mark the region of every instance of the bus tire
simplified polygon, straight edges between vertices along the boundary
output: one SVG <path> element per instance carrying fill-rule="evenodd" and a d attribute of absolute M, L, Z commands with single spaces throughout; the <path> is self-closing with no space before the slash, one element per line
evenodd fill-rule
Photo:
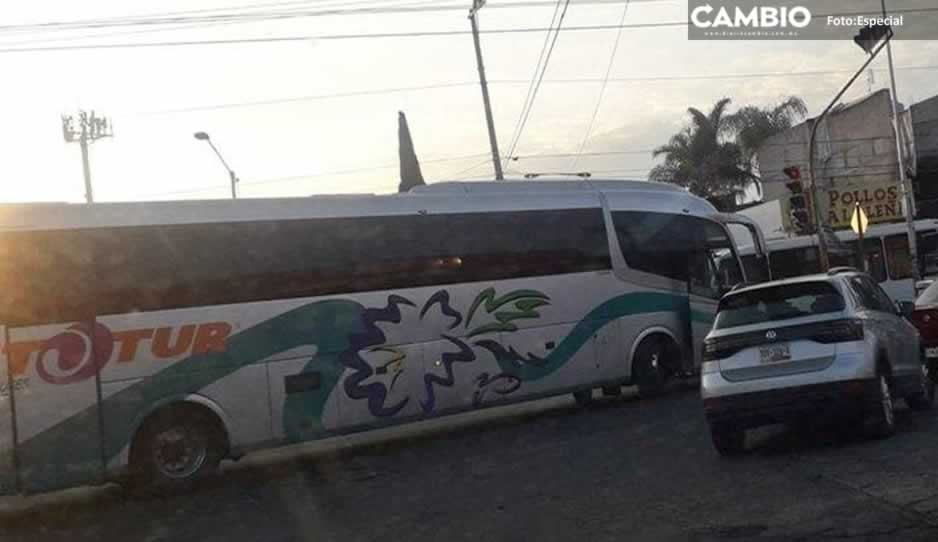
<path fill-rule="evenodd" d="M 130 470 L 134 487 L 161 492 L 170 492 L 190 489 L 199 481 L 215 473 L 228 449 L 228 439 L 222 422 L 213 412 L 204 407 L 191 404 L 177 404 L 157 410 L 145 420 L 135 436 L 130 453 Z"/>
<path fill-rule="evenodd" d="M 659 334 L 645 337 L 636 349 L 632 361 L 632 373 L 640 395 L 644 398 L 657 397 L 664 393 L 666 385 L 672 374 L 673 370 L 668 362 L 669 355 L 673 355 L 675 349 L 670 338 Z"/>

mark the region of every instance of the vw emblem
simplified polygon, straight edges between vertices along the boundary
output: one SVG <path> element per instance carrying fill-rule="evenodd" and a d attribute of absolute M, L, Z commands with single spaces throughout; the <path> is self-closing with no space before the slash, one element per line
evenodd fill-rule
<path fill-rule="evenodd" d="M 765 334 L 766 339 L 771 340 L 775 340 L 777 336 L 776 332 L 774 330 L 770 330 Z"/>

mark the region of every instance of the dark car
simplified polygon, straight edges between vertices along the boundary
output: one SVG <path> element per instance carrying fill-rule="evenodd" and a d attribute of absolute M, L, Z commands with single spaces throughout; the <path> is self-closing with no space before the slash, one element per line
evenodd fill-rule
<path fill-rule="evenodd" d="M 920 333 L 925 356 L 928 362 L 929 372 L 933 380 L 938 381 L 938 281 L 934 281 L 916 298 L 914 310 L 911 314 L 911 320 Z"/>

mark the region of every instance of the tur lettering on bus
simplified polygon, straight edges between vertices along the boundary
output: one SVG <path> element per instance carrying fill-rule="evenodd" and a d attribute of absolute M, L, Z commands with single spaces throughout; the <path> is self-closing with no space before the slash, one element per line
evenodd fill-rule
<path fill-rule="evenodd" d="M 150 353 L 157 359 L 168 359 L 187 354 L 197 355 L 212 352 L 226 352 L 226 343 L 232 329 L 230 324 L 223 322 L 212 322 L 200 324 L 186 324 L 176 328 L 170 327 L 146 328 L 116 331 L 111 334 L 116 346 L 116 361 L 123 363 L 133 361 L 144 344 L 148 343 Z M 24 374 L 29 363 L 33 362 L 36 355 L 43 347 L 45 340 L 11 342 L 9 349 L 10 372 L 15 376 Z"/>

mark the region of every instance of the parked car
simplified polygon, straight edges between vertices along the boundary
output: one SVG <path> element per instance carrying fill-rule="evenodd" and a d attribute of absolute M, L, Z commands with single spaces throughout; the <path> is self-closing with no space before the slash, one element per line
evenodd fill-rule
<path fill-rule="evenodd" d="M 880 438 L 894 433 L 894 398 L 902 397 L 913 410 L 926 410 L 934 405 L 935 386 L 923 362 L 919 333 L 870 275 L 848 268 L 836 268 L 825 274 L 817 274 L 737 288 L 721 299 L 713 328 L 705 339 L 701 383 L 703 403 L 715 448 L 723 455 L 743 452 L 747 428 L 827 415 L 848 417 L 858 422 L 856 427 Z"/>
<path fill-rule="evenodd" d="M 911 320 L 920 333 L 928 369 L 932 379 L 938 381 L 938 282 L 932 281 L 917 298 L 914 304 L 914 309 L 911 315 Z"/>

